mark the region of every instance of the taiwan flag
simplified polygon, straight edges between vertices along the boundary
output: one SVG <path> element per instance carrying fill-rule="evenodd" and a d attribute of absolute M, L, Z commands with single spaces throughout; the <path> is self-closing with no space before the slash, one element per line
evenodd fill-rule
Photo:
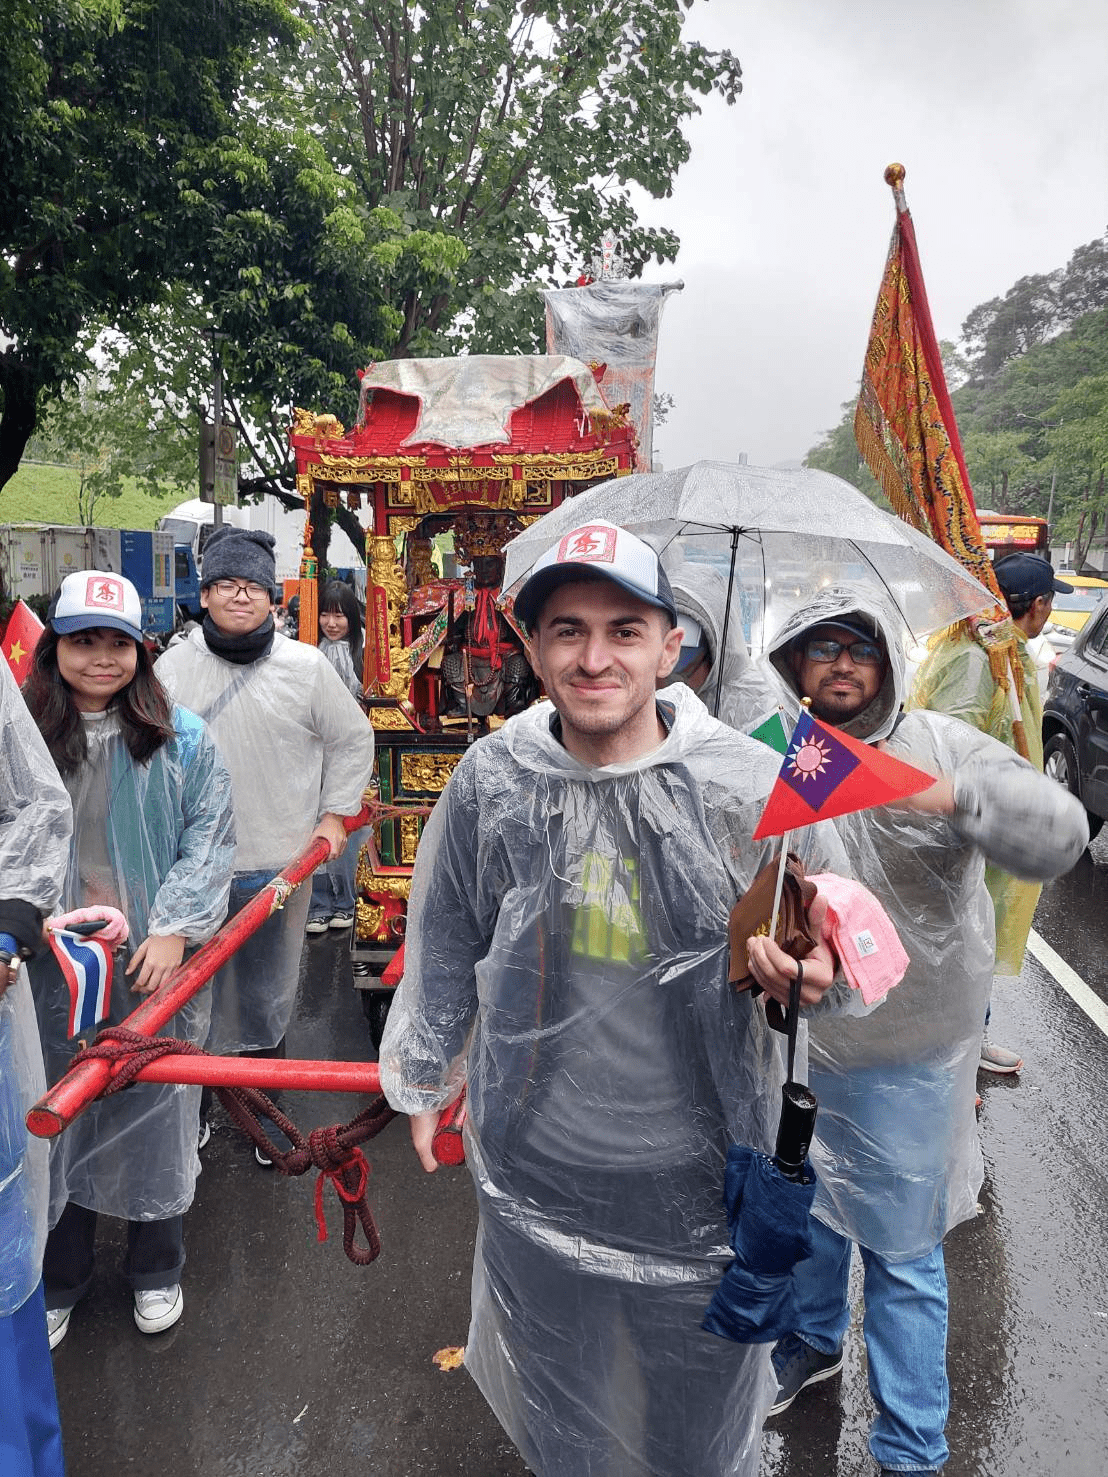
<path fill-rule="evenodd" d="M 71 1039 L 105 1020 L 110 1012 L 113 965 L 113 955 L 104 945 L 91 938 L 60 929 L 52 929 L 49 933 L 50 947 L 57 960 L 69 991 L 70 1003 L 67 1034 Z"/>
<path fill-rule="evenodd" d="M 926 790 L 934 784 L 936 777 L 824 724 L 802 709 L 777 779 L 754 834 L 754 840 L 780 835 L 811 823 L 898 800 Z"/>
<path fill-rule="evenodd" d="M 29 672 L 34 650 L 45 627 L 32 610 L 20 599 L 16 604 L 9 619 L 3 638 L 2 649 L 17 684 L 21 686 Z"/>

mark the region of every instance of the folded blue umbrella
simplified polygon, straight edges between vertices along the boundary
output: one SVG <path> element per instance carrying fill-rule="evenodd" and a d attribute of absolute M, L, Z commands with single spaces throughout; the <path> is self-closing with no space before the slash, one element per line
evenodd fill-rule
<path fill-rule="evenodd" d="M 732 1145 L 728 1151 L 725 1175 L 725 1202 L 728 1212 L 731 1246 L 736 1256 L 713 1297 L 701 1327 L 738 1343 L 769 1343 L 794 1332 L 797 1323 L 792 1274 L 795 1264 L 812 1254 L 809 1214 L 816 1188 L 816 1173 L 806 1158 L 801 1182 L 785 1175 L 771 1157 L 742 1145 Z"/>

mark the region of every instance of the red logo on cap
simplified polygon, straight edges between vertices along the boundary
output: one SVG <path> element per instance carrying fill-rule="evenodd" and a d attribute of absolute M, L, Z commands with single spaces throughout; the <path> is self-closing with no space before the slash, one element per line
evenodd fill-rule
<path fill-rule="evenodd" d="M 618 529 L 600 525 L 589 525 L 577 530 L 563 538 L 558 548 L 557 563 L 570 561 L 615 563 Z"/>
<path fill-rule="evenodd" d="M 85 603 L 88 608 L 117 611 L 122 613 L 124 608 L 124 592 L 122 583 L 117 579 L 98 574 L 87 581 Z"/>

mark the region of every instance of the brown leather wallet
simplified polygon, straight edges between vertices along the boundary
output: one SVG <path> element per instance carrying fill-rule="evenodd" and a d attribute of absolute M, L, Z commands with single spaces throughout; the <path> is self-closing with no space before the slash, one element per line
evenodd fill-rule
<path fill-rule="evenodd" d="M 747 946 L 748 938 L 769 933 L 780 853 L 757 874 L 748 890 L 734 905 L 729 920 L 730 963 L 729 980 L 740 991 L 757 984 L 750 970 Z M 816 894 L 816 885 L 806 878 L 800 857 L 790 851 L 787 856 L 775 941 L 795 959 L 805 959 L 818 942 L 809 929 L 805 910 Z"/>

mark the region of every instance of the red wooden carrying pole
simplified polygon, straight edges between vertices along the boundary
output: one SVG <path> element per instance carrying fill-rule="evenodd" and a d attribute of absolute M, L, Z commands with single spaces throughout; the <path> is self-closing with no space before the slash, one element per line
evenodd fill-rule
<path fill-rule="evenodd" d="M 329 855 L 328 841 L 321 837 L 315 839 L 266 885 L 198 951 L 178 967 L 155 992 L 148 996 L 122 1024 L 143 1035 L 154 1037 L 171 1017 L 208 982 L 218 969 Z M 39 1137 L 51 1138 L 65 1129 L 99 1096 L 111 1076 L 112 1066 L 102 1059 L 78 1063 L 30 1109 L 26 1119 L 29 1130 Z M 348 834 L 364 826 L 372 820 L 368 805 L 355 816 L 343 819 Z M 174 1080 L 200 1081 L 199 1076 Z"/>
<path fill-rule="evenodd" d="M 252 1088 L 265 1091 L 271 1088 L 309 1091 L 377 1094 L 380 1090 L 380 1076 L 378 1063 L 295 1060 L 166 1054 L 144 1067 L 136 1075 L 136 1080 L 220 1087 Z M 118 1064 L 108 1076 L 119 1070 Z"/>

